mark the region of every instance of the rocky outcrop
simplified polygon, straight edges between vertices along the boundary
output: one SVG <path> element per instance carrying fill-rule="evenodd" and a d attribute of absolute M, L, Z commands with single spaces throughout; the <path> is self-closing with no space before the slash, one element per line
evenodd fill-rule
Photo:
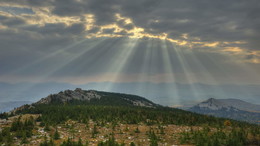
<path fill-rule="evenodd" d="M 92 99 L 99 99 L 101 98 L 101 94 L 100 96 L 97 92 L 98 91 L 92 90 L 85 91 L 79 88 L 76 88 L 74 91 L 70 90 L 68 90 L 62 91 L 57 94 L 52 94 L 45 98 L 43 98 L 34 104 L 46 104 L 50 103 L 54 101 L 60 101 L 64 103 L 68 101 L 75 100 L 90 101 Z"/>

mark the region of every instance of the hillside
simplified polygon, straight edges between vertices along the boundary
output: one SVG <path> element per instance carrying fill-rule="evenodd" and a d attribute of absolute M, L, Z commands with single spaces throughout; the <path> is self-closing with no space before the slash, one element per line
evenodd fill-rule
<path fill-rule="evenodd" d="M 16 112 L 24 109 L 27 107 L 33 108 L 36 106 L 44 104 L 47 105 L 61 105 L 65 104 L 72 105 L 99 105 L 106 106 L 104 105 L 115 106 L 130 106 L 151 107 L 155 107 L 160 106 L 144 98 L 139 96 L 126 94 L 116 93 L 106 92 L 91 90 L 83 90 L 79 88 L 74 89 L 76 90 L 68 90 L 62 91 L 56 94 L 52 94 L 44 98 L 43 98 L 36 102 L 31 104 L 27 104 L 23 106 L 16 108 L 10 112 Z"/>
<path fill-rule="evenodd" d="M 223 99 L 217 99 L 211 98 L 198 104 L 190 108 L 189 111 L 190 111 L 202 114 L 210 115 L 218 117 L 229 118 L 237 120 L 249 122 L 254 123 L 259 123 L 260 119 L 260 113 L 254 112 L 250 112 L 242 109 L 255 109 L 256 109 L 257 105 L 253 106 L 250 108 L 249 105 L 253 105 L 254 104 L 247 103 L 239 100 Z M 237 105 L 236 104 L 237 102 L 241 103 Z"/>
<path fill-rule="evenodd" d="M 9 145 L 19 145 L 23 144 L 34 145 L 61 145 L 65 146 L 82 145 L 131 145 L 175 145 L 179 144 L 198 145 L 205 144 L 210 145 L 218 143 L 222 145 L 231 145 L 229 144 L 242 145 L 249 144 L 254 145 L 258 145 L 260 130 L 259 126 L 227 119 L 201 115 L 178 109 L 165 107 L 158 105 L 142 97 L 127 94 L 113 93 L 90 90 L 87 91 L 79 89 L 74 90 L 68 90 L 53 94 L 46 97 L 33 104 L 23 106 L 14 110 L 8 114 L 4 113 L 0 115 L 2 119 L 0 122 L 0 144 Z"/>

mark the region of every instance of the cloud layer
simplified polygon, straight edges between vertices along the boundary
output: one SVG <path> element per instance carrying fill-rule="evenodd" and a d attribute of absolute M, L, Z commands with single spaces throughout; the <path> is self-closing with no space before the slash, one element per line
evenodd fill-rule
<path fill-rule="evenodd" d="M 134 0 L 130 1 L 122 0 L 43 0 L 1 0 L 0 5 L 0 80 L 8 82 L 22 81 L 39 79 L 39 76 L 53 80 L 71 82 L 77 80 L 91 82 L 98 76 L 101 81 L 119 81 L 123 82 L 142 81 L 163 82 L 167 81 L 178 82 L 203 82 L 212 83 L 216 80 L 222 83 L 237 83 L 260 84 L 257 76 L 260 72 L 260 45 L 259 41 L 260 35 L 260 19 L 258 15 L 260 11 L 260 2 L 256 0 L 247 1 L 241 0 L 218 1 L 208 0 Z M 168 75 L 175 74 L 172 77 Z"/>

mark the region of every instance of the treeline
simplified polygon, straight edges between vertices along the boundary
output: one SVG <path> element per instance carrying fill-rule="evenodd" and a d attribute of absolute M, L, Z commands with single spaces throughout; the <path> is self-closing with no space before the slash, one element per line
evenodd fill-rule
<path fill-rule="evenodd" d="M 43 105 L 38 105 L 33 108 L 27 108 L 22 110 L 17 113 L 20 114 L 27 114 L 25 113 L 34 114 L 41 114 L 42 116 L 41 118 L 43 123 L 47 123 L 50 125 L 54 125 L 62 123 L 70 119 L 78 121 L 83 123 L 91 119 L 97 123 L 101 124 L 106 122 L 117 123 L 135 124 L 142 123 L 149 125 L 160 124 L 166 124 L 185 125 L 189 126 L 200 125 L 206 125 L 216 127 L 222 127 L 225 119 L 202 115 L 189 112 L 177 109 L 168 108 L 164 107 L 151 108 L 127 106 L 112 106 L 90 105 L 81 105 L 69 104 L 65 105 L 57 104 L 49 105 L 41 104 Z M 243 122 L 232 121 L 233 126 L 245 127 L 253 125 Z"/>

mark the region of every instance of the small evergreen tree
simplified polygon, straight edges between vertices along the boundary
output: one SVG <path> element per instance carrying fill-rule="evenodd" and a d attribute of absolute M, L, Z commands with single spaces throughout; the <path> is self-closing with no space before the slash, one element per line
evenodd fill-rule
<path fill-rule="evenodd" d="M 77 145 L 78 146 L 83 146 L 81 138 L 79 138 Z"/>
<path fill-rule="evenodd" d="M 136 133 L 140 133 L 140 131 L 138 127 L 137 127 L 134 132 Z"/>
<path fill-rule="evenodd" d="M 48 123 L 46 123 L 44 129 L 46 131 L 50 131 L 50 128 Z"/>
<path fill-rule="evenodd" d="M 98 132 L 96 124 L 95 124 L 92 131 L 92 137 L 93 139 L 96 135 L 97 133 L 98 135 Z"/>
<path fill-rule="evenodd" d="M 158 140 L 159 140 L 155 133 L 153 132 L 155 131 L 150 130 L 148 134 L 150 141 L 150 146 L 158 146 Z"/>
<path fill-rule="evenodd" d="M 132 142 L 131 141 L 130 146 L 135 146 L 134 142 Z"/>
<path fill-rule="evenodd" d="M 57 127 L 54 134 L 54 140 L 56 140 L 60 139 L 60 135 L 57 129 Z"/>
<path fill-rule="evenodd" d="M 26 134 L 27 133 L 23 132 L 22 139 L 21 143 L 24 144 L 28 143 Z"/>

